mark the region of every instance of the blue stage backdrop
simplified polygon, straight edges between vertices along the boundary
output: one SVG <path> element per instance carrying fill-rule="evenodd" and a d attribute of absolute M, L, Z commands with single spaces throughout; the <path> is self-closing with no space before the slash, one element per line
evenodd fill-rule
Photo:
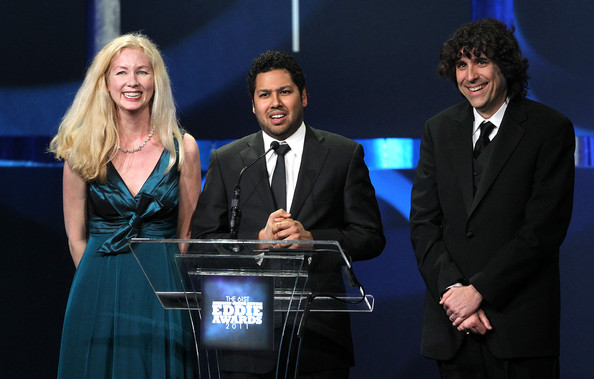
<path fill-rule="evenodd" d="M 586 316 L 594 312 L 591 246 L 594 180 L 591 150 L 594 126 L 591 120 L 594 75 L 588 63 L 594 60 L 594 3 L 588 0 L 567 2 L 538 0 L 394 1 L 295 0 L 269 1 L 230 0 L 220 1 L 121 1 L 121 33 L 139 31 L 151 37 L 163 50 L 172 80 L 181 123 L 199 141 L 205 170 L 211 149 L 258 129 L 244 81 L 252 59 L 267 49 L 292 51 L 306 72 L 309 103 L 304 117 L 310 125 L 352 137 L 363 144 L 381 209 L 387 240 L 386 249 L 378 259 L 354 264 L 359 279 L 376 298 L 375 312 L 352 316 L 357 365 L 352 372 L 352 378 L 437 378 L 435 365 L 419 355 L 424 284 L 417 270 L 408 235 L 411 180 L 418 156 L 418 142 L 425 119 L 462 99 L 454 85 L 436 75 L 440 46 L 458 26 L 475 18 L 496 17 L 514 26 L 525 55 L 530 59 L 530 96 L 558 109 L 573 119 L 578 136 L 575 213 L 561 256 L 563 302 L 561 371 L 563 378 L 594 377 L 591 354 L 594 349 L 594 329 Z M 64 309 L 74 270 L 68 252 L 61 211 L 61 168 L 44 150 L 81 83 L 89 60 L 88 36 L 90 9 L 85 2 L 41 2 L 36 0 L 0 1 L 0 47 L 4 58 L 0 75 L 0 233 L 3 261 L 0 270 L 0 285 L 5 289 L 0 324 L 5 326 L 0 344 L 0 377 L 37 378 L 42 371 L 45 377 L 55 377 Z"/>

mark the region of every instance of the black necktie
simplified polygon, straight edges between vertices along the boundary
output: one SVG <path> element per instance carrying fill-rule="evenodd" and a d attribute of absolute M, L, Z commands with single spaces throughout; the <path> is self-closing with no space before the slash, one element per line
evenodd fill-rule
<path fill-rule="evenodd" d="M 473 153 L 474 158 L 477 158 L 485 147 L 489 144 L 490 140 L 489 141 L 489 136 L 494 128 L 494 124 L 488 121 L 485 121 L 479 126 L 480 130 L 480 135 L 475 145 Z"/>
<path fill-rule="evenodd" d="M 271 184 L 271 188 L 273 195 L 275 201 L 276 209 L 283 209 L 287 212 L 286 205 L 286 177 L 285 162 L 284 157 L 287 152 L 292 148 L 287 144 L 281 144 L 275 151 L 277 155 L 277 160 L 273 175 Z"/>

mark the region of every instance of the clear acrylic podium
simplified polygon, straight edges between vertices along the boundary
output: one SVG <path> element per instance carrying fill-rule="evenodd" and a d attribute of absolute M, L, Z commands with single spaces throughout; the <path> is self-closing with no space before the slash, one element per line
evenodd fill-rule
<path fill-rule="evenodd" d="M 374 297 L 365 292 L 353 273 L 352 265 L 337 241 L 288 241 L 232 240 L 182 240 L 132 239 L 130 247 L 163 308 L 188 310 L 191 317 L 197 352 L 199 378 L 219 378 L 218 350 L 254 350 L 273 351 L 277 356 L 277 378 L 294 378 L 299 363 L 292 362 L 290 373 L 280 362 L 298 361 L 300 340 L 310 312 L 372 312 L 374 307 Z M 167 254 L 167 267 L 156 265 L 150 255 L 158 251 Z M 281 336 L 275 340 L 270 334 L 274 329 Z M 279 340 L 289 351 L 279 348 Z M 258 331 L 266 327 L 269 332 Z M 291 348 L 298 352 L 291 355 Z M 260 301 L 258 296 L 263 296 L 264 301 Z M 142 246 L 156 244 L 161 246 Z"/>

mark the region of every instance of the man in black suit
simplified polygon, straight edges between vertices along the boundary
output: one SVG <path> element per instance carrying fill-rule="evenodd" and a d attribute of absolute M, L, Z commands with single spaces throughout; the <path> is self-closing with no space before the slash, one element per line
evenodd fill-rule
<path fill-rule="evenodd" d="M 286 195 L 276 201 L 270 188 L 277 157 L 275 152 L 270 153 L 245 171 L 241 180 L 241 220 L 237 235 L 240 239 L 283 240 L 337 240 L 352 261 L 370 259 L 380 254 L 385 244 L 379 209 L 367 167 L 364 162 L 364 153 L 361 145 L 344 137 L 307 126 L 303 121 L 303 114 L 308 102 L 304 74 L 295 59 L 289 55 L 278 51 L 269 51 L 255 59 L 248 76 L 248 86 L 253 109 L 262 130 L 222 147 L 212 153 L 204 187 L 193 219 L 192 232 L 194 238 L 228 238 L 230 231 L 230 211 L 234 188 L 241 170 L 264 153 L 273 141 L 291 146 L 284 159 L 286 170 Z M 346 378 L 354 361 L 349 316 L 344 313 L 310 313 L 301 351 L 300 377 L 331 378 Z M 225 352 L 223 360 L 223 371 L 234 372 L 233 378 L 274 377 L 276 354 L 255 354 L 235 352 Z"/>
<path fill-rule="evenodd" d="M 427 286 L 422 335 L 422 354 L 437 361 L 442 378 L 558 378 L 560 302 L 559 249 L 565 237 L 572 211 L 574 175 L 574 133 L 572 123 L 562 114 L 542 104 L 526 99 L 528 61 L 522 55 L 512 31 L 499 21 L 488 19 L 463 25 L 441 48 L 439 74 L 454 81 L 466 100 L 441 112 L 427 121 L 422 136 L 419 162 L 413 187 L 410 221 L 412 242 L 419 270 Z"/>

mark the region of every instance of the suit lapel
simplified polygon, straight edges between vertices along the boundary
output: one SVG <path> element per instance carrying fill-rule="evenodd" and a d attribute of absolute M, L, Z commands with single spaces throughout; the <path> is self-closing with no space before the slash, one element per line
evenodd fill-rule
<path fill-rule="evenodd" d="M 306 199 L 310 194 L 324 164 L 329 151 L 328 147 L 323 144 L 324 138 L 309 127 L 306 127 L 306 133 L 302 158 L 291 209 L 292 218 L 297 219 Z"/>
<path fill-rule="evenodd" d="M 474 210 L 483 198 L 503 168 L 524 134 L 524 129 L 520 124 L 526 119 L 526 115 L 521 103 L 510 102 L 495 139 L 490 156 L 486 165 L 480 182 L 472 204 L 471 212 Z"/>
<path fill-rule="evenodd" d="M 262 204 L 268 209 L 274 209 L 274 202 L 269 184 L 265 156 L 245 171 L 241 181 L 242 192 L 251 197 L 254 191 L 260 199 Z M 261 131 L 254 134 L 251 138 L 246 141 L 246 145 L 239 153 L 244 166 L 248 165 L 258 158 L 265 151 Z"/>
<path fill-rule="evenodd" d="M 473 199 L 472 162 L 472 132 L 473 118 L 470 106 L 468 111 L 462 112 L 460 117 L 456 119 L 456 125 L 451 130 L 451 155 L 453 162 L 454 170 L 458 179 L 464 201 L 464 204 L 468 215 L 470 216 Z"/>

